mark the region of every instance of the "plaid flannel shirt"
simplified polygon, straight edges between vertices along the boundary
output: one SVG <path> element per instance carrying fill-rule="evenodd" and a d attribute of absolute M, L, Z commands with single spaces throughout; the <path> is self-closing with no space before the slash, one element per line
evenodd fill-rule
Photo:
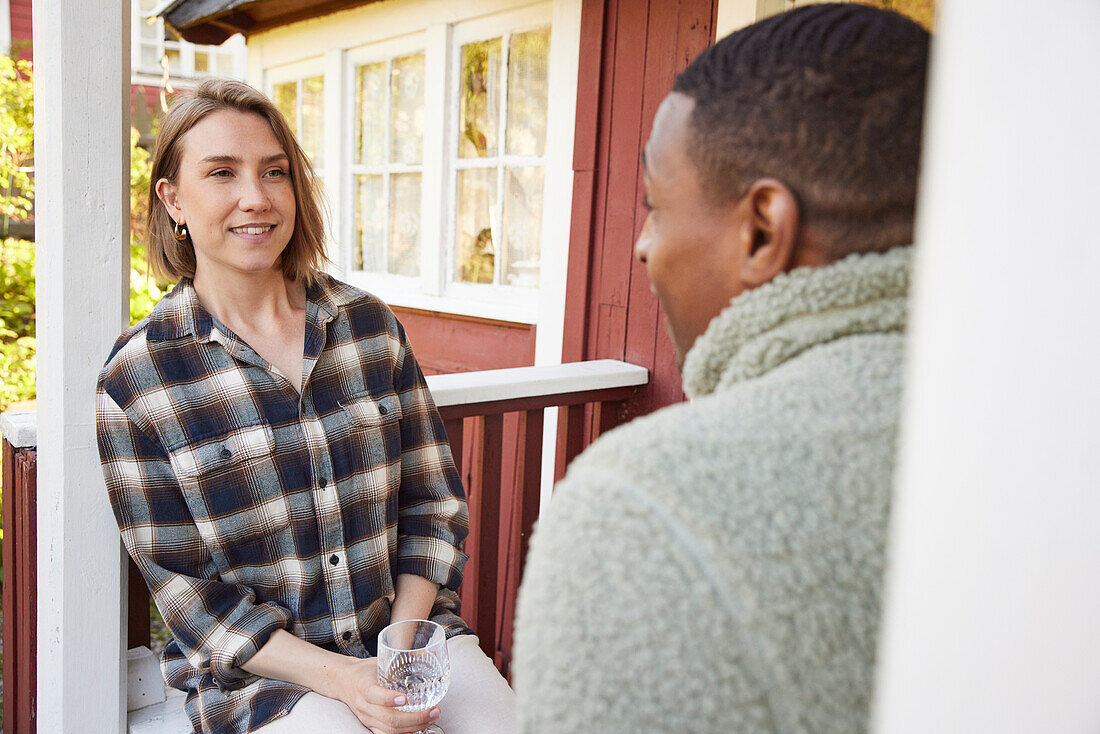
<path fill-rule="evenodd" d="M 126 548 L 139 567 L 173 637 L 160 661 L 167 683 L 188 692 L 186 709 L 196 731 L 235 734 L 252 730 L 290 710 L 307 689 L 251 675 L 241 668 L 278 627 L 331 651 L 359 657 L 373 655 L 377 633 L 388 622 L 396 575 L 411 572 L 441 585 L 432 616 L 453 634 L 470 632 L 458 615 L 457 589 L 467 556 L 460 550 L 468 525 L 466 502 L 437 411 L 400 323 L 377 298 L 322 275 L 308 291 L 302 393 L 199 304 L 192 283 L 185 279 L 159 303 L 148 319 L 121 334 L 100 376 L 97 394 L 97 434 L 106 487 Z"/>

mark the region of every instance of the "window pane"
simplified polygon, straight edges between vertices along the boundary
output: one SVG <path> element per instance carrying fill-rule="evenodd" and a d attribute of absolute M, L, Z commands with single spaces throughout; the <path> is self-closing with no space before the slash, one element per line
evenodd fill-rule
<path fill-rule="evenodd" d="M 357 72 L 358 118 L 357 144 L 358 158 L 357 162 L 364 165 L 380 165 L 384 163 L 384 150 L 386 95 L 386 62 L 380 62 L 359 67 Z"/>
<path fill-rule="evenodd" d="M 297 83 L 293 81 L 284 83 L 274 85 L 274 101 L 277 108 L 282 112 L 288 123 L 292 131 L 297 135 Z"/>
<path fill-rule="evenodd" d="M 506 169 L 503 229 L 504 239 L 502 270 L 504 283 L 525 287 L 538 287 L 541 236 L 544 168 L 540 166 Z"/>
<path fill-rule="evenodd" d="M 169 70 L 171 74 L 178 74 L 181 72 L 182 66 L 179 48 L 171 48 L 165 47 L 165 55 L 167 58 Z"/>
<path fill-rule="evenodd" d="M 511 36 L 509 51 L 507 131 L 507 153 L 517 155 L 535 156 L 544 155 L 547 120 L 548 78 L 548 63 L 550 39 L 549 27 Z"/>
<path fill-rule="evenodd" d="M 152 70 L 159 72 L 160 68 L 160 57 L 157 45 L 155 43 L 149 44 L 143 43 L 141 47 L 141 66 L 143 69 Z"/>
<path fill-rule="evenodd" d="M 389 226 L 389 248 L 388 269 L 391 273 L 409 276 L 418 276 L 420 271 L 421 174 L 417 173 L 395 174 L 390 179 L 391 190 Z"/>
<path fill-rule="evenodd" d="M 496 189 L 497 169 L 472 169 L 457 172 L 455 247 L 455 281 L 481 283 L 493 283 L 494 277 L 495 253 L 493 231 L 496 225 L 496 215 L 498 211 L 498 198 Z"/>
<path fill-rule="evenodd" d="M 158 18 L 150 18 L 144 17 L 155 9 L 157 5 L 157 0 L 141 0 L 140 5 L 140 10 L 141 14 L 138 20 L 139 26 L 139 36 L 142 41 L 151 41 L 155 43 L 162 37 L 163 33 L 160 22 Z"/>
<path fill-rule="evenodd" d="M 163 35 L 162 29 L 156 19 L 152 21 L 146 20 L 141 20 L 139 26 L 139 34 L 140 40 L 144 43 L 148 43 L 157 44 L 160 39 Z"/>
<path fill-rule="evenodd" d="M 214 73 L 220 76 L 232 76 L 234 72 L 233 55 L 228 53 L 216 53 L 214 56 L 216 66 Z"/>
<path fill-rule="evenodd" d="M 194 61 L 195 71 L 198 73 L 206 73 L 210 72 L 209 55 L 205 52 L 196 49 L 194 53 Z"/>
<path fill-rule="evenodd" d="M 494 156 L 498 154 L 497 133 L 500 105 L 500 92 L 499 87 L 501 56 L 501 39 L 496 39 L 468 44 L 462 47 L 461 60 L 459 134 L 459 155 L 463 158 Z"/>
<path fill-rule="evenodd" d="M 322 75 L 303 80 L 302 87 L 302 130 L 300 136 L 300 141 L 304 150 L 310 157 L 315 166 L 321 169 L 324 165 L 323 125 L 323 102 L 324 80 Z"/>
<path fill-rule="evenodd" d="M 385 256 L 385 202 L 383 196 L 383 176 L 357 176 L 356 227 L 357 234 L 353 252 L 355 269 L 371 272 L 380 272 L 384 270 Z"/>
<path fill-rule="evenodd" d="M 392 130 L 392 140 L 391 161 L 409 164 L 419 164 L 422 159 L 424 121 L 424 54 L 416 54 L 393 60 L 391 82 L 392 106 L 391 118 Z"/>

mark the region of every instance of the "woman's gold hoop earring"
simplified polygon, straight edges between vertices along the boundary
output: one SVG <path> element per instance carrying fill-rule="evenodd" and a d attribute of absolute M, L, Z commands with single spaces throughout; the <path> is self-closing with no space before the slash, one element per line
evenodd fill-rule
<path fill-rule="evenodd" d="M 188 236 L 188 232 L 186 226 L 177 221 L 176 221 L 173 228 L 173 233 L 176 240 L 182 242 L 186 240 Z"/>

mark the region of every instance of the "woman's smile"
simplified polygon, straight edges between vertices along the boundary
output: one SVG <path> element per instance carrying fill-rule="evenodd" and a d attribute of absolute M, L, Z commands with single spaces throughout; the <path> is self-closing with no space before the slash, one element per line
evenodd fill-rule
<path fill-rule="evenodd" d="M 265 241 L 275 228 L 275 225 L 269 224 L 250 224 L 230 228 L 230 232 L 244 239 L 249 242 L 257 243 L 261 243 Z"/>

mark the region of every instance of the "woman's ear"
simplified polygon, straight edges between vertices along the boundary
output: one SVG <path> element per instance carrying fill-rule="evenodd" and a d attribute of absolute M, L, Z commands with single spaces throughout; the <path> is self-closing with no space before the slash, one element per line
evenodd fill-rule
<path fill-rule="evenodd" d="M 756 287 L 771 280 L 791 267 L 794 259 L 800 224 L 800 216 L 798 200 L 792 191 L 781 181 L 771 178 L 763 178 L 754 182 L 745 197 L 751 235 L 751 240 L 741 273 L 742 279 L 749 288 Z"/>
<path fill-rule="evenodd" d="M 183 214 L 181 209 L 177 200 L 177 191 L 175 185 L 170 182 L 167 178 L 161 178 L 156 182 L 155 189 L 156 194 L 167 210 L 171 218 L 178 223 L 183 224 L 182 218 Z"/>

